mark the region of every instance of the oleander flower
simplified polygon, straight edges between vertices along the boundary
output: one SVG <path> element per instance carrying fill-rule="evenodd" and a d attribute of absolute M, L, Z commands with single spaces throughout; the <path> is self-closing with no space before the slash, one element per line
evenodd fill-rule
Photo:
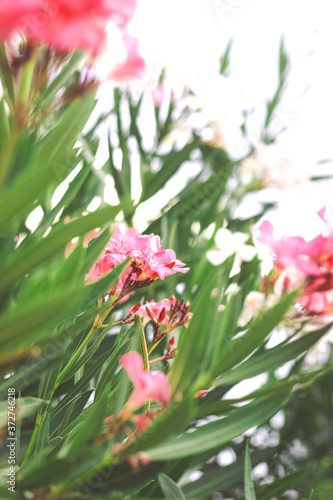
<path fill-rule="evenodd" d="M 140 407 L 150 400 L 160 402 L 163 406 L 167 406 L 170 402 L 171 396 L 171 389 L 166 375 L 160 371 L 145 371 L 142 358 L 137 352 L 130 352 L 120 358 L 120 363 L 126 370 L 133 384 L 134 388 L 128 402 L 129 406 L 135 409 Z"/>
<path fill-rule="evenodd" d="M 36 42 L 42 42 L 61 51 L 69 51 L 81 48 L 90 51 L 95 54 L 100 50 L 105 40 L 105 28 L 108 21 L 113 21 L 120 29 L 124 29 L 132 16 L 136 6 L 136 0 L 18 0 L 14 2 L 10 0 L 2 0 L 0 7 L 0 38 L 3 40 L 9 37 L 15 30 L 22 30 L 29 40 Z"/>
<path fill-rule="evenodd" d="M 120 277 L 116 292 L 129 293 L 136 289 L 142 288 L 150 285 L 157 279 L 163 280 L 167 276 L 179 272 L 186 273 L 190 268 L 184 268 L 184 263 L 177 259 L 174 251 L 170 249 L 165 249 L 161 246 L 159 237 L 153 234 L 147 235 L 142 235 L 134 229 L 129 229 L 124 232 L 117 228 L 95 266 L 90 271 L 86 277 L 87 281 L 96 281 L 110 272 L 118 263 L 123 263 L 129 256 L 132 260 L 131 263 Z"/>
<path fill-rule="evenodd" d="M 273 225 L 267 220 L 254 226 L 253 231 L 254 241 L 264 244 L 271 250 L 275 264 L 277 275 L 284 273 L 285 288 L 296 288 L 304 284 L 298 303 L 308 315 L 325 314 L 333 312 L 333 225 L 326 217 L 326 208 L 324 207 L 317 213 L 321 220 L 317 223 L 324 223 L 323 231 L 314 238 L 308 241 L 299 236 L 289 236 L 275 237 Z"/>

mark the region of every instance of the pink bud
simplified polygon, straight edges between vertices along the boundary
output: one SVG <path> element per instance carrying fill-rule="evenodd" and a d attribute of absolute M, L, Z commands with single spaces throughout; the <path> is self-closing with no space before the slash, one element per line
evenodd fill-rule
<path fill-rule="evenodd" d="M 175 341 L 175 337 L 172 337 L 169 342 L 168 347 L 168 351 L 172 349 L 174 345 Z"/>
<path fill-rule="evenodd" d="M 139 304 L 134 305 L 129 312 L 128 315 L 133 315 L 140 309 L 141 305 L 141 303 L 137 303 Z"/>
<path fill-rule="evenodd" d="M 156 319 L 153 313 L 149 307 L 147 306 L 146 305 L 146 310 L 149 316 L 153 322 L 156 322 Z"/>
<path fill-rule="evenodd" d="M 166 311 L 165 307 L 163 307 L 159 315 L 158 322 L 160 325 L 163 322 L 166 316 Z"/>
<path fill-rule="evenodd" d="M 196 398 L 198 398 L 208 393 L 208 390 L 201 390 L 197 392 L 194 396 Z"/>

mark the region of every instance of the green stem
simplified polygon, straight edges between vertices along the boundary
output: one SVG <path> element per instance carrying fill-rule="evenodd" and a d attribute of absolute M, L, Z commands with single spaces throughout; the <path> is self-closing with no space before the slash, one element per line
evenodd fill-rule
<path fill-rule="evenodd" d="M 24 457 L 22 461 L 21 466 L 22 466 L 27 462 L 31 455 L 37 439 L 41 425 L 42 425 L 44 415 L 46 410 L 44 412 L 40 411 L 38 414 L 33 432 L 33 433 L 30 439 L 29 444 Z"/>
<path fill-rule="evenodd" d="M 22 104 L 28 104 L 29 100 L 34 69 L 35 65 L 35 60 L 32 56 L 27 63 L 23 66 L 21 77 L 20 87 L 18 91 L 18 102 Z"/>
<path fill-rule="evenodd" d="M 155 341 L 153 340 L 148 349 L 148 355 L 150 355 L 156 347 L 165 337 L 169 331 L 167 331 L 164 335 L 164 331 L 163 330 L 163 335 L 159 340 Z"/>

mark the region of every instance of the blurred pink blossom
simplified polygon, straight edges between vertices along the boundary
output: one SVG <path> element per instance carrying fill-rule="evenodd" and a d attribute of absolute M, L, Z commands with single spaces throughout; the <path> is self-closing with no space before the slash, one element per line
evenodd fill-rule
<path fill-rule="evenodd" d="M 136 0 L 29 0 L 2 0 L 0 6 L 0 39 L 6 39 L 16 30 L 22 30 L 31 41 L 38 42 L 43 42 L 61 51 L 69 51 L 81 48 L 90 51 L 95 54 L 100 50 L 105 40 L 105 26 L 110 19 L 123 31 L 136 9 Z"/>
<path fill-rule="evenodd" d="M 110 80 L 122 81 L 126 81 L 131 80 L 136 78 L 141 79 L 145 72 L 146 68 L 146 64 L 144 58 L 139 54 L 138 45 L 138 40 L 134 37 L 128 36 L 130 35 L 125 35 L 123 39 L 127 53 L 126 59 L 114 68 L 109 75 Z"/>
<path fill-rule="evenodd" d="M 298 302 L 307 314 L 311 315 L 333 313 L 333 302 L 331 297 L 333 289 L 333 225 L 326 217 L 326 208 L 324 207 L 317 213 L 321 220 L 317 223 L 324 223 L 324 230 L 314 238 L 308 241 L 299 236 L 284 236 L 277 238 L 274 234 L 274 228 L 268 220 L 254 226 L 253 231 L 254 241 L 265 244 L 272 252 L 278 274 L 285 271 L 284 283 L 286 288 L 294 288 L 300 286 L 303 282 L 305 284 Z"/>
<path fill-rule="evenodd" d="M 167 377 L 163 372 L 157 371 L 148 371 L 144 370 L 142 357 L 136 352 L 129 352 L 129 353 L 121 357 L 120 362 L 125 369 L 126 369 L 133 384 L 134 388 L 129 400 L 129 405 L 134 408 L 138 408 L 144 405 L 147 401 L 151 400 L 159 402 L 164 406 L 166 406 L 170 403 L 171 395 L 171 389 Z"/>

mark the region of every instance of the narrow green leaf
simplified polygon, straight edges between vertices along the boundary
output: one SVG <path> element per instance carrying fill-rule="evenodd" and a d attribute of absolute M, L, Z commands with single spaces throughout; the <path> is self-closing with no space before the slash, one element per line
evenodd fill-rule
<path fill-rule="evenodd" d="M 83 354 L 73 365 L 70 370 L 66 374 L 66 376 L 62 379 L 62 383 L 69 379 L 83 366 L 91 359 L 93 355 L 97 350 L 107 334 L 109 333 L 109 326 L 104 328 L 102 332 L 97 332 L 94 338 L 94 340 L 91 346 L 87 348 L 87 349 Z M 112 323 L 114 316 L 110 322 Z"/>
<path fill-rule="evenodd" d="M 193 303 L 193 318 L 188 328 L 180 335 L 179 348 L 179 352 L 173 363 L 169 376 L 170 382 L 173 392 L 180 391 L 191 386 L 193 381 L 197 376 L 202 366 L 209 365 L 210 358 L 207 354 L 207 342 L 205 336 L 202 332 L 210 331 L 211 324 L 214 323 L 216 316 L 222 313 L 218 311 L 219 297 L 211 297 L 211 291 L 216 288 L 220 288 L 219 283 L 222 272 L 214 270 L 211 275 L 207 278 L 202 287 L 199 291 Z"/>
<path fill-rule="evenodd" d="M 36 456 L 40 455 L 41 457 L 41 451 L 46 448 L 48 447 L 50 438 L 50 416 L 48 412 L 44 418 L 38 436 L 35 449 Z"/>
<path fill-rule="evenodd" d="M 268 398 L 251 403 L 233 411 L 230 415 L 221 420 L 209 423 L 179 437 L 170 440 L 158 447 L 147 450 L 146 453 L 154 460 L 171 460 L 182 457 L 194 455 L 215 448 L 228 442 L 240 435 L 248 429 L 256 425 L 260 425 L 271 418 L 285 403 L 287 399 L 286 393 L 282 396 Z"/>
<path fill-rule="evenodd" d="M 13 217 L 16 217 L 24 211 L 29 209 L 35 201 L 46 191 L 47 187 L 56 180 L 60 183 L 71 171 L 75 165 L 72 164 L 68 165 L 68 157 L 78 136 L 85 124 L 95 104 L 95 97 L 92 93 L 88 98 L 76 100 L 67 108 L 57 126 L 43 139 L 36 146 L 34 150 L 35 154 L 22 173 L 17 176 L 2 197 L 0 204 L 0 227 L 5 228 L 11 221 Z"/>
<path fill-rule="evenodd" d="M 161 488 L 165 498 L 169 499 L 180 500 L 185 500 L 185 498 L 184 494 L 179 486 L 169 477 L 165 474 L 163 473 L 159 473 L 158 478 Z"/>
<path fill-rule="evenodd" d="M 256 496 L 252 476 L 252 470 L 250 454 L 249 449 L 249 441 L 247 440 L 245 452 L 244 471 L 244 490 L 245 500 L 256 500 Z"/>
<path fill-rule="evenodd" d="M 265 351 L 259 355 L 254 354 L 253 356 L 237 367 L 229 371 L 216 380 L 215 384 L 216 386 L 234 384 L 242 380 L 253 377 L 263 372 L 273 370 L 281 366 L 286 362 L 295 359 L 313 345 L 333 326 L 330 324 L 315 332 L 309 333 L 294 341 L 281 346 L 279 345 Z"/>
<path fill-rule="evenodd" d="M 8 350 L 14 347 L 21 348 L 31 344 L 39 339 L 39 337 L 48 333 L 42 330 L 48 325 L 52 324 L 56 318 L 65 318 L 84 295 L 85 290 L 81 288 L 77 289 L 71 288 L 52 295 L 46 298 L 37 298 L 31 299 L 23 304 L 10 310 L 0 317 L 0 326 L 1 334 L 0 343 L 1 349 Z"/>
<path fill-rule="evenodd" d="M 60 250 L 75 237 L 86 233 L 91 230 L 113 221 L 115 217 L 123 207 L 120 205 L 116 207 L 108 206 L 72 221 L 67 224 L 59 223 L 52 227 L 50 234 L 44 238 L 35 240 L 32 237 L 32 242 L 28 243 L 21 248 L 19 247 L 15 253 L 10 263 L 0 277 L 0 290 L 5 289 L 18 278 L 27 273 L 33 268 L 44 260 L 50 257 Z"/>
<path fill-rule="evenodd" d="M 107 403 L 107 396 L 100 397 L 99 401 L 92 404 L 83 412 L 83 419 L 77 430 L 69 433 L 61 450 L 59 456 L 64 457 L 83 447 L 88 443 L 98 437 L 99 433 L 102 428 L 104 419 L 106 417 Z"/>
<path fill-rule="evenodd" d="M 106 361 L 112 353 L 113 347 L 111 347 L 97 359 L 94 362 L 90 368 L 86 370 L 85 374 L 83 376 L 72 388 L 61 401 L 54 409 L 52 413 L 51 421 L 57 418 L 61 414 L 66 412 L 71 402 L 78 398 L 81 394 L 86 389 L 87 385 L 99 372 Z"/>
<path fill-rule="evenodd" d="M 237 461 L 237 462 L 225 467 L 218 466 L 211 470 L 205 471 L 202 477 L 195 481 L 187 483 L 183 488 L 186 498 L 189 499 L 205 497 L 219 491 L 221 492 L 227 490 L 237 484 L 239 484 L 239 482 L 244 470 L 244 459 L 240 456 Z M 277 448 L 270 448 L 253 454 L 252 461 L 253 467 L 272 458 L 273 456 L 278 450 Z"/>
<path fill-rule="evenodd" d="M 215 371 L 215 375 L 217 376 L 222 372 L 226 371 L 240 362 L 249 355 L 257 348 L 261 345 L 264 340 L 280 322 L 285 316 L 290 307 L 295 301 L 298 294 L 298 289 L 286 295 L 273 307 L 264 313 L 260 313 L 251 323 L 246 333 L 239 338 L 236 339 L 225 345 L 221 357 L 220 362 Z"/>
<path fill-rule="evenodd" d="M 125 454 L 126 456 L 139 451 L 143 451 L 156 446 L 166 441 L 166 439 L 183 431 L 190 420 L 195 414 L 196 401 L 192 398 L 188 397 L 180 403 L 173 403 L 165 410 L 153 420 L 147 431 L 139 436 L 135 443 L 129 445 L 125 450 Z"/>
<path fill-rule="evenodd" d="M 2 85 L 4 92 L 4 94 L 9 96 L 10 103 L 14 103 L 15 99 L 14 83 L 13 78 L 13 73 L 7 56 L 5 44 L 1 42 L 0 47 L 0 76 Z"/>
<path fill-rule="evenodd" d="M 274 481 L 273 483 L 259 487 L 258 490 L 258 500 L 270 500 L 279 496 L 289 489 L 295 489 L 295 486 L 302 480 L 309 475 L 312 468 L 313 467 L 309 466 L 296 471 Z"/>
<path fill-rule="evenodd" d="M 51 103 L 60 89 L 62 89 L 70 80 L 70 79 L 86 55 L 82 52 L 75 52 L 72 56 L 70 60 L 66 62 L 60 73 L 56 76 L 40 95 L 36 103 L 36 108 L 39 109 Z"/>
<path fill-rule="evenodd" d="M 45 401 L 41 399 L 33 397 L 27 397 L 23 398 L 16 398 L 15 402 L 15 406 L 16 418 L 21 420 L 25 418 L 33 415 L 37 413 L 41 406 L 45 404 Z M 0 402 L 0 428 L 3 428 L 7 423 L 9 401 L 8 400 Z"/>
<path fill-rule="evenodd" d="M 90 165 L 85 164 L 80 171 L 76 176 L 70 183 L 68 188 L 64 195 L 58 203 L 49 213 L 45 214 L 40 224 L 35 233 L 42 236 L 46 231 L 53 223 L 56 217 L 62 209 L 70 205 L 70 204 L 76 196 L 91 170 Z"/>
<path fill-rule="evenodd" d="M 167 155 L 160 170 L 155 174 L 143 188 L 143 194 L 142 192 L 141 202 L 145 201 L 156 193 L 165 186 L 166 182 L 177 172 L 180 167 L 185 161 L 189 159 L 189 156 L 192 151 L 199 146 L 200 142 L 200 138 L 196 138 L 188 144 L 180 151 L 173 151 Z"/>

